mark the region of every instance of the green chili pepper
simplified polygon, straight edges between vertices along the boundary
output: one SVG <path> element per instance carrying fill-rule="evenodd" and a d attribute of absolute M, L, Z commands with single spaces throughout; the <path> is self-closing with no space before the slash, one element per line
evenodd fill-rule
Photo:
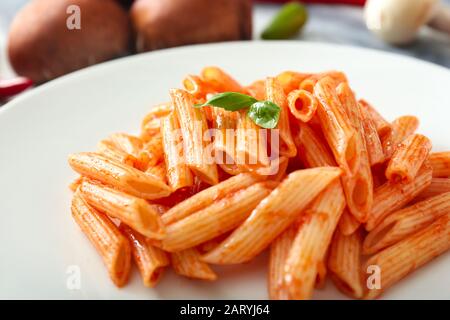
<path fill-rule="evenodd" d="M 291 2 L 284 5 L 277 14 L 269 25 L 263 32 L 261 36 L 262 38 L 267 40 L 282 39 L 287 39 L 297 35 L 300 30 L 305 24 L 307 21 L 308 16 L 306 7 L 302 4 L 298 2 Z"/>

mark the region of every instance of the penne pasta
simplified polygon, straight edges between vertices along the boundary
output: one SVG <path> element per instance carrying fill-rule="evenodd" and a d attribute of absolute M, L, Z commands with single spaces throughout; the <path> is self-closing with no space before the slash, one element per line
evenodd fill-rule
<path fill-rule="evenodd" d="M 263 80 L 258 80 L 249 85 L 250 86 L 245 87 L 245 92 L 256 99 L 261 101 L 265 99 L 265 81 Z"/>
<path fill-rule="evenodd" d="M 323 259 L 322 261 L 318 263 L 317 271 L 317 275 L 315 283 L 315 288 L 318 289 L 324 289 L 326 285 L 327 276 L 328 270 L 326 264 L 326 263 Z"/>
<path fill-rule="evenodd" d="M 172 112 L 173 111 L 173 107 L 171 103 L 170 102 L 166 102 L 154 106 L 151 109 L 145 116 L 142 121 L 141 126 L 141 128 L 145 127 L 146 122 L 156 118 L 162 118 L 166 116 Z"/>
<path fill-rule="evenodd" d="M 314 93 L 314 87 L 316 84 L 318 80 L 317 78 L 309 77 L 300 82 L 299 89 L 302 90 L 312 93 Z"/>
<path fill-rule="evenodd" d="M 200 258 L 200 254 L 196 248 L 191 248 L 178 252 L 174 252 L 170 254 L 172 267 L 177 274 L 187 277 L 192 278 L 203 280 L 207 280 L 212 281 L 217 279 L 217 276 L 211 268 L 204 262 Z"/>
<path fill-rule="evenodd" d="M 204 81 L 201 77 L 193 75 L 188 75 L 183 81 L 183 83 L 184 89 L 196 99 L 206 99 L 207 94 L 216 92 L 216 91 L 211 85 Z"/>
<path fill-rule="evenodd" d="M 365 113 L 369 114 L 374 124 L 378 134 L 380 141 L 384 141 L 386 136 L 389 135 L 392 131 L 392 125 L 379 114 L 373 106 L 369 104 L 366 100 L 361 99 L 358 101 Z"/>
<path fill-rule="evenodd" d="M 329 149 L 329 147 L 324 136 L 321 125 L 319 115 L 318 117 L 317 111 L 316 113 L 308 123 L 308 124 L 311 128 L 324 142 L 328 149 Z"/>
<path fill-rule="evenodd" d="M 291 71 L 285 71 L 276 76 L 276 80 L 279 82 L 283 89 L 286 95 L 287 95 L 292 91 L 293 91 L 300 88 L 299 87 L 303 80 L 304 80 L 310 76 L 310 74 Z"/>
<path fill-rule="evenodd" d="M 238 119 L 237 113 L 229 111 L 219 108 L 212 108 L 213 118 L 213 124 L 215 129 L 214 142 L 214 149 L 216 161 L 217 164 L 221 164 L 232 167 L 237 166 L 236 161 L 236 138 L 235 133 L 236 125 L 237 117 Z"/>
<path fill-rule="evenodd" d="M 344 236 L 348 236 L 356 232 L 361 224 L 348 210 L 344 210 L 344 211 L 339 222 L 339 227 L 340 231 Z"/>
<path fill-rule="evenodd" d="M 424 200 L 408 207 L 392 213 L 388 216 L 375 228 L 369 233 L 365 239 L 363 248 L 365 254 L 372 254 L 405 238 L 430 224 L 441 216 L 450 212 L 450 192 L 449 192 Z"/>
<path fill-rule="evenodd" d="M 80 190 L 84 198 L 91 206 L 100 211 L 105 213 L 110 216 L 118 219 L 122 222 L 132 227 L 133 229 L 150 238 L 161 239 L 165 233 L 160 217 L 159 209 L 155 206 L 153 206 L 143 199 L 132 196 L 122 192 L 100 184 L 86 180 L 84 180 L 80 186 Z"/>
<path fill-rule="evenodd" d="M 273 241 L 270 247 L 268 279 L 268 287 L 269 299 L 274 300 L 285 300 L 289 298 L 284 279 L 285 270 L 285 264 L 287 259 L 297 232 L 298 227 L 295 223 L 291 226 Z"/>
<path fill-rule="evenodd" d="M 191 170 L 203 181 L 212 185 L 218 183 L 218 176 L 217 167 L 213 160 L 212 155 L 207 153 L 212 152 L 206 148 L 210 138 L 208 134 L 208 128 L 205 115 L 202 108 L 194 108 L 191 96 L 185 90 L 173 89 L 170 92 L 171 97 L 180 125 L 183 138 L 184 148 L 184 155 L 186 163 Z"/>
<path fill-rule="evenodd" d="M 433 169 L 433 177 L 450 177 L 450 151 L 446 151 L 448 152 L 441 152 L 431 153 L 429 159 L 431 165 Z"/>
<path fill-rule="evenodd" d="M 144 143 L 140 138 L 126 134 L 122 133 L 117 133 L 110 135 L 109 139 L 113 144 L 116 148 L 134 157 L 136 160 L 134 164 L 135 167 L 140 170 L 145 170 L 149 164 L 150 156 L 144 149 Z M 159 154 L 162 156 L 162 153 Z"/>
<path fill-rule="evenodd" d="M 329 77 L 325 77 L 318 81 L 314 88 L 314 93 L 319 102 L 319 105 L 317 113 L 326 139 L 334 155 L 336 161 L 341 168 L 346 172 L 350 172 L 350 163 L 356 155 L 356 142 L 355 131 L 335 91 L 334 80 Z"/>
<path fill-rule="evenodd" d="M 450 248 L 450 152 L 431 152 L 431 140 L 415 132 L 420 122 L 415 116 L 403 116 L 389 122 L 366 100 L 357 100 L 345 74 L 334 70 L 316 73 L 288 71 L 243 86 L 219 67 L 206 67 L 197 75 L 187 75 L 182 81 L 182 89 L 169 90 L 170 102 L 155 106 L 143 119 L 139 136 L 116 132 L 100 142 L 96 151 L 69 155 L 68 163 L 78 174 L 78 178 L 69 185 L 73 192 L 72 215 L 100 254 L 115 284 L 122 287 L 128 280 L 133 257 L 146 287 L 155 287 L 168 266 L 172 266 L 175 273 L 193 279 L 216 280 L 217 276 L 209 264 L 225 265 L 247 263 L 270 247 L 267 286 L 270 299 L 312 299 L 315 288 L 323 288 L 328 277 L 339 290 L 354 298 L 374 298 L 410 272 Z M 370 273 L 378 270 L 379 274 L 371 277 Z"/>
<path fill-rule="evenodd" d="M 254 123 L 249 117 L 245 111 L 241 111 L 237 113 L 236 134 L 236 162 L 238 166 L 248 171 L 253 171 L 259 168 L 269 166 L 269 159 L 267 155 L 267 142 L 266 131 Z"/>
<path fill-rule="evenodd" d="M 372 167 L 372 176 L 374 184 L 374 189 L 375 189 L 381 186 L 387 182 L 386 175 L 385 176 L 386 169 L 388 162 L 384 162 L 384 163 Z"/>
<path fill-rule="evenodd" d="M 149 167 L 148 168 L 145 172 L 146 174 L 151 175 L 165 183 L 169 182 L 167 180 L 166 174 L 167 176 L 167 169 L 165 163 L 166 162 L 159 162 L 159 163 Z"/>
<path fill-rule="evenodd" d="M 163 147 L 162 134 L 158 133 L 153 136 L 153 137 L 143 144 L 143 148 L 140 153 L 141 158 L 147 159 L 147 164 L 145 168 L 146 169 L 157 164 L 158 163 L 164 160 L 164 155 L 165 155 Z M 161 121 L 161 128 L 162 124 L 163 119 Z"/>
<path fill-rule="evenodd" d="M 221 69 L 217 67 L 205 67 L 201 72 L 201 78 L 206 82 L 218 92 L 224 92 L 228 91 L 241 93 L 245 92 L 244 88 L 234 79 L 226 73 Z"/>
<path fill-rule="evenodd" d="M 426 159 L 432 147 L 431 142 L 427 137 L 419 134 L 413 134 L 406 138 L 396 149 L 390 160 L 386 170 L 386 177 L 389 181 L 394 182 L 408 183 L 414 179 L 423 163 Z"/>
<path fill-rule="evenodd" d="M 201 254 L 204 254 L 212 250 L 222 242 L 230 233 L 231 232 L 227 232 L 223 234 L 222 234 L 217 237 L 207 241 L 199 245 L 197 248 Z"/>
<path fill-rule="evenodd" d="M 115 145 L 109 140 L 101 140 L 97 147 L 97 152 L 102 155 L 113 160 L 115 160 L 121 163 L 129 166 L 134 167 L 138 161 L 134 156 L 123 151 L 115 147 Z"/>
<path fill-rule="evenodd" d="M 166 227 L 166 235 L 162 241 L 162 248 L 170 252 L 179 251 L 199 245 L 239 226 L 249 215 L 256 205 L 270 193 L 270 189 L 266 187 L 263 183 L 259 183 L 244 189 L 240 190 L 221 199 L 213 203 L 207 207 L 194 213 L 183 219 L 171 224 Z"/>
<path fill-rule="evenodd" d="M 348 171 L 344 170 L 344 174 L 342 177 L 343 186 L 346 196 L 348 209 L 357 220 L 364 223 L 367 219 L 371 209 L 373 201 L 373 183 L 370 163 L 365 142 L 364 129 L 362 116 L 357 102 L 352 91 L 346 82 L 342 82 L 337 86 L 336 91 L 339 100 L 342 105 L 355 132 L 350 147 L 355 149 L 346 154 Z"/>
<path fill-rule="evenodd" d="M 296 156 L 297 152 L 290 129 L 288 104 L 287 99 L 282 87 L 275 78 L 268 77 L 266 80 L 266 99 L 276 104 L 281 108 L 280 113 L 278 124 L 276 128 L 278 130 L 280 141 L 279 149 L 279 153 L 281 156 L 285 156 L 289 158 Z"/>
<path fill-rule="evenodd" d="M 117 287 L 122 287 L 127 283 L 129 278 L 131 263 L 131 249 L 129 241 L 122 235 L 114 223 L 103 214 L 90 207 L 83 198 L 79 189 L 73 196 L 71 208 L 73 218 L 90 241 L 94 246 L 101 257 L 108 270 L 111 279 Z"/>
<path fill-rule="evenodd" d="M 390 213 L 401 208 L 413 199 L 430 185 L 432 178 L 432 172 L 431 168 L 428 164 L 424 164 L 415 179 L 411 182 L 406 184 L 387 182 L 375 190 L 374 195 L 374 205 L 365 226 L 367 231 L 371 231 Z"/>
<path fill-rule="evenodd" d="M 75 192 L 81 184 L 83 180 L 84 179 L 80 176 L 78 177 L 72 181 L 69 185 L 69 189 L 73 192 Z"/>
<path fill-rule="evenodd" d="M 377 129 L 376 125 L 369 111 L 360 104 L 362 103 L 358 103 L 358 107 L 360 111 L 363 126 L 364 136 L 370 164 L 372 166 L 383 163 L 385 159 L 383 148 Z M 385 128 L 381 130 L 386 130 Z"/>
<path fill-rule="evenodd" d="M 309 122 L 316 112 L 318 103 L 316 99 L 310 92 L 303 90 L 297 90 L 291 91 L 287 97 L 288 101 L 288 106 L 291 113 L 296 119 L 305 122 Z"/>
<path fill-rule="evenodd" d="M 332 241 L 328 263 L 328 266 L 331 278 L 338 289 L 342 292 L 354 298 L 362 298 L 364 293 L 362 282 L 361 258 L 362 238 L 360 232 L 358 231 L 348 236 L 341 234 L 338 227 Z"/>
<path fill-rule="evenodd" d="M 450 192 L 450 178 L 432 178 L 431 183 L 428 187 L 415 198 L 414 201 L 419 201 L 430 198 L 443 193 Z"/>
<path fill-rule="evenodd" d="M 217 264 L 234 264 L 248 261 L 257 255 L 263 250 L 294 221 L 313 199 L 334 180 L 340 176 L 341 172 L 340 168 L 326 167 L 303 170 L 299 170 L 292 173 L 257 206 L 250 215 L 220 246 L 202 257 L 205 262 Z"/>
<path fill-rule="evenodd" d="M 329 185 L 312 203 L 302 216 L 300 225 L 285 263 L 284 272 L 284 281 L 286 288 L 288 299 L 311 299 L 316 280 L 319 276 L 319 271 L 324 271 L 326 274 L 326 267 L 323 266 L 327 250 L 340 217 L 345 207 L 345 198 L 340 181 L 336 180 Z"/>
<path fill-rule="evenodd" d="M 242 169 L 240 166 L 231 164 L 220 164 L 219 167 L 227 174 L 232 176 L 237 175 L 246 171 L 247 170 Z"/>
<path fill-rule="evenodd" d="M 330 70 L 330 71 L 323 72 L 318 74 L 319 79 L 320 78 L 327 77 L 327 76 L 331 78 L 337 82 L 337 83 L 341 83 L 348 82 L 348 80 L 346 76 L 343 72 L 334 70 Z"/>
<path fill-rule="evenodd" d="M 382 144 L 386 159 L 390 158 L 400 143 L 401 143 L 410 135 L 414 133 L 417 129 L 419 125 L 419 121 L 416 117 L 412 116 L 403 116 L 394 120 L 392 124 L 392 130 L 389 134 L 385 135 L 382 139 Z"/>
<path fill-rule="evenodd" d="M 337 84 L 343 82 L 347 82 L 347 80 L 346 76 L 342 72 L 336 71 L 326 71 L 328 72 L 316 73 L 318 74 L 313 74 L 308 77 L 301 82 L 299 88 L 307 91 L 311 93 L 314 93 L 314 87 L 320 79 L 327 77 L 328 77 L 333 80 L 334 83 Z"/>
<path fill-rule="evenodd" d="M 387 289 L 418 268 L 445 252 L 450 248 L 450 214 L 446 214 L 424 229 L 406 238 L 394 245 L 384 250 L 373 256 L 366 262 L 365 267 L 366 271 L 371 266 L 377 266 L 381 273 L 381 288 L 370 288 L 365 296 L 366 299 L 373 299 L 377 297 Z"/>
<path fill-rule="evenodd" d="M 230 178 L 214 186 L 208 188 L 197 193 L 191 197 L 181 202 L 167 211 L 166 213 L 162 215 L 162 220 L 165 225 L 169 225 L 185 218 L 192 214 L 205 208 L 217 201 L 239 190 L 244 189 L 264 179 L 264 177 L 259 176 L 248 173 L 243 173 Z"/>
<path fill-rule="evenodd" d="M 314 167 L 329 166 L 335 166 L 336 162 L 328 149 L 325 143 L 317 133 L 307 124 L 299 123 L 299 132 L 295 139 L 297 147 L 299 151 L 298 154 L 300 158 L 305 166 L 310 168 Z"/>
<path fill-rule="evenodd" d="M 268 170 L 274 174 L 270 175 L 269 175 L 268 179 L 274 182 L 280 181 L 284 179 L 285 178 L 289 163 L 289 159 L 283 156 L 273 160 L 271 162 L 271 166 Z M 262 173 L 264 175 L 265 173 L 266 172 Z M 256 172 L 259 173 L 259 171 Z"/>
<path fill-rule="evenodd" d="M 140 272 L 144 285 L 151 288 L 156 286 L 163 274 L 165 267 L 170 266 L 169 256 L 161 249 L 153 245 L 142 235 L 134 231 L 129 227 L 122 223 L 119 228 L 122 233 L 126 236 L 131 244 L 132 254 L 135 262 Z"/>
<path fill-rule="evenodd" d="M 171 103 L 164 103 L 154 107 L 144 118 L 141 124 L 141 133 L 140 138 L 145 142 L 152 138 L 155 134 L 159 134 L 160 130 L 160 120 L 164 117 L 171 113 L 173 109 Z"/>
<path fill-rule="evenodd" d="M 123 133 L 116 133 L 109 136 L 109 139 L 115 147 L 135 157 L 135 158 L 139 158 L 140 154 L 141 151 L 143 147 L 143 144 L 142 140 L 137 137 L 133 136 Z"/>
<path fill-rule="evenodd" d="M 178 118 L 176 113 L 171 113 L 162 120 L 161 125 L 162 142 L 164 153 L 164 157 L 166 169 L 166 174 L 169 186 L 174 190 L 193 185 L 193 176 L 185 161 L 185 157 L 182 145 L 182 140 Z"/>
<path fill-rule="evenodd" d="M 161 198 L 167 196 L 171 193 L 171 189 L 162 181 L 152 176 L 148 175 L 132 167 L 128 166 L 116 161 L 95 153 L 79 153 L 70 155 L 68 160 L 71 167 L 80 174 L 87 177 L 115 187 L 135 196 L 150 200 Z"/>

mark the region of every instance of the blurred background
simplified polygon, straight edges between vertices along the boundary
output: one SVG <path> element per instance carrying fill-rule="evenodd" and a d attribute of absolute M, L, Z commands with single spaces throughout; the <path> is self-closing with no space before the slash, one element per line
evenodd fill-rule
<path fill-rule="evenodd" d="M 86 66 L 130 54 L 189 44 L 236 40 L 262 40 L 291 39 L 297 41 L 328 42 L 377 49 L 415 57 L 450 69 L 450 0 L 306 0 L 301 2 L 278 0 L 253 1 L 249 0 L 21 0 L 0 0 L 0 105 L 24 90 Z"/>

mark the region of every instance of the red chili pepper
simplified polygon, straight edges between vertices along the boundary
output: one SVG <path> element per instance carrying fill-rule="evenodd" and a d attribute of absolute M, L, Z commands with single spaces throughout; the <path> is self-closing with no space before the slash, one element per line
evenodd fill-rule
<path fill-rule="evenodd" d="M 320 4 L 318 3 L 325 4 L 344 4 L 355 5 L 359 5 L 361 6 L 365 4 L 366 0 L 300 0 L 300 2 L 309 3 L 315 3 Z M 283 3 L 293 1 L 291 0 L 257 0 L 260 2 L 268 2 Z"/>
<path fill-rule="evenodd" d="M 29 79 L 24 77 L 16 77 L 18 78 L 0 80 L 0 99 L 5 99 L 15 95 L 25 90 L 33 85 L 33 81 Z"/>

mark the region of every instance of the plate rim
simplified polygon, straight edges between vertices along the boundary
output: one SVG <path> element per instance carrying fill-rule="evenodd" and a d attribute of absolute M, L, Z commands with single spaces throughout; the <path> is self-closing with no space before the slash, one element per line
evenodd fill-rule
<path fill-rule="evenodd" d="M 432 62 L 410 56 L 388 51 L 345 44 L 309 41 L 281 40 L 247 40 L 245 41 L 232 41 L 190 45 L 168 48 L 152 51 L 134 54 L 110 60 L 89 66 L 69 73 L 26 91 L 0 107 L 0 117 L 25 101 L 48 90 L 64 84 L 69 81 L 75 81 L 81 77 L 88 76 L 90 73 L 99 72 L 106 68 L 110 68 L 117 64 L 124 64 L 128 63 L 132 60 L 144 59 L 148 57 L 156 57 L 168 54 L 186 51 L 200 50 L 217 47 L 230 46 L 249 46 L 259 45 L 264 46 L 269 45 L 294 46 L 310 46 L 321 47 L 325 49 L 330 49 L 347 50 L 377 55 L 392 59 L 398 59 L 421 65 L 428 68 L 433 68 L 440 72 L 446 72 L 450 77 L 450 69 Z"/>

